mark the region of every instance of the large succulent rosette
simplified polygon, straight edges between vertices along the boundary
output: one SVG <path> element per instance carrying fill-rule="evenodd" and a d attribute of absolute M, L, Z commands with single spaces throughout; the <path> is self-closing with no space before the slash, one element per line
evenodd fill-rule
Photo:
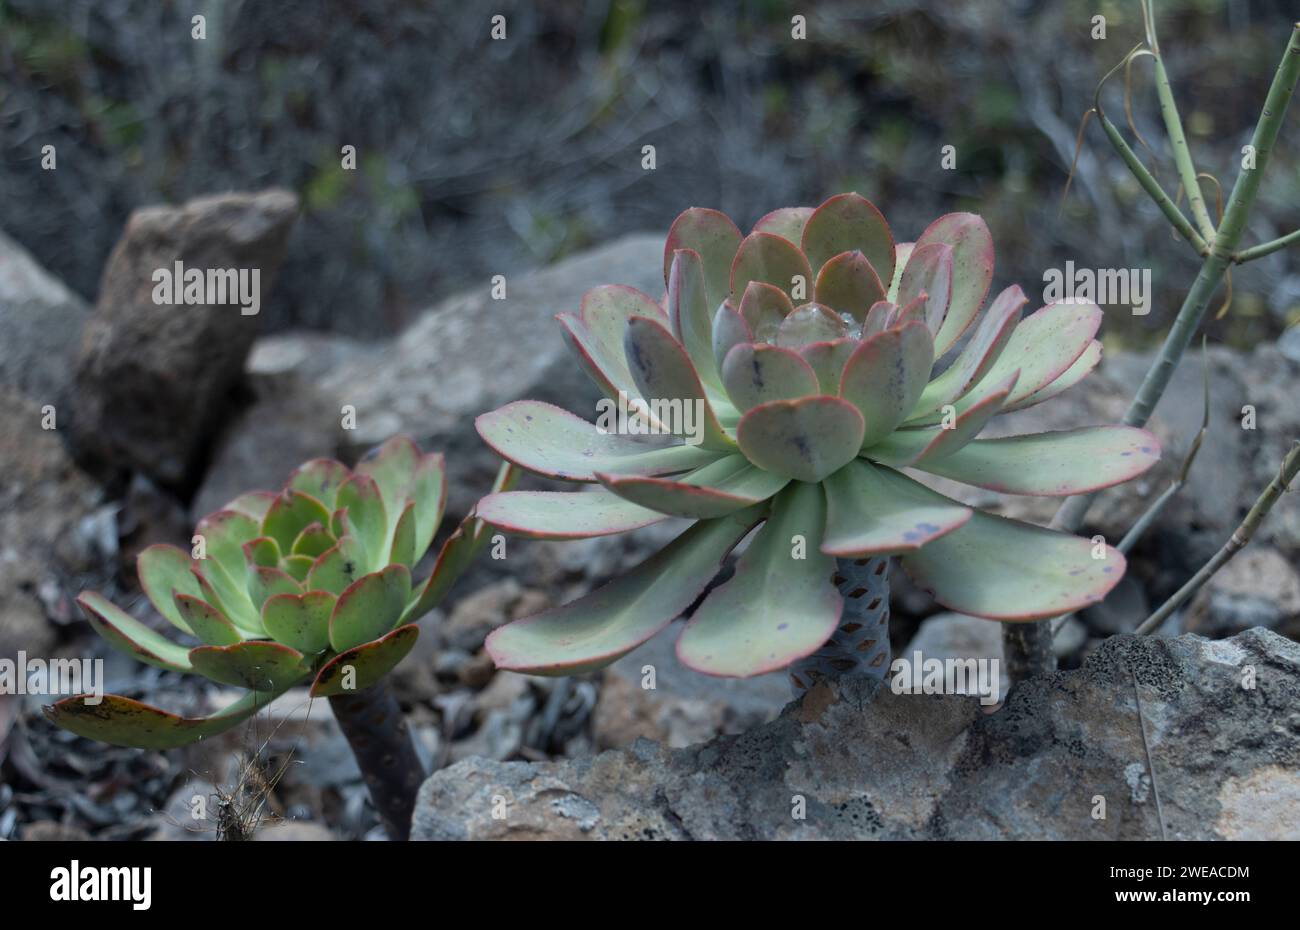
<path fill-rule="evenodd" d="M 478 418 L 479 433 L 504 459 L 544 476 L 595 485 L 588 490 L 500 492 L 481 501 L 479 513 L 488 523 L 521 536 L 565 539 L 625 532 L 675 516 L 697 522 L 640 566 L 577 601 L 503 626 L 487 642 L 498 667 L 536 674 L 567 674 L 603 667 L 662 630 L 703 593 L 732 547 L 762 522 L 729 580 L 709 592 L 681 633 L 676 650 L 685 665 L 715 676 L 748 676 L 779 669 L 819 649 L 839 624 L 844 600 L 831 581 L 835 559 L 896 555 L 915 582 L 950 609 L 1000 621 L 1027 621 L 1069 612 L 1101 599 L 1123 575 L 1125 558 L 1109 546 L 981 511 L 936 492 L 907 474 L 912 469 L 1001 493 L 1063 496 L 1113 485 L 1145 472 L 1160 456 L 1157 440 L 1143 429 L 1109 426 L 983 439 L 977 437 L 993 417 L 1046 401 L 1083 379 L 1100 360 L 1100 309 L 1091 305 L 1056 302 L 1021 318 L 1027 297 L 1013 284 L 984 305 L 995 266 L 989 229 L 973 214 L 940 217 L 912 244 L 899 244 L 872 203 L 851 192 L 833 197 L 819 207 L 780 209 L 762 218 L 747 237 L 719 211 L 690 208 L 673 223 L 663 255 L 667 294 L 661 303 L 628 286 L 603 286 L 586 293 L 579 312 L 558 317 L 578 361 L 607 396 L 631 399 L 643 426 L 672 433 L 653 441 L 600 428 L 556 407 L 531 400 L 512 403 Z M 701 413 L 699 424 L 668 415 L 685 405 Z"/>

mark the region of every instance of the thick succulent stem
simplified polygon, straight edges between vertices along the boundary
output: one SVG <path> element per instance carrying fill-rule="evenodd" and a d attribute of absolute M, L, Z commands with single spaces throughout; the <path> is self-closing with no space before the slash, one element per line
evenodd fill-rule
<path fill-rule="evenodd" d="M 839 626 L 821 649 L 793 664 L 789 669 L 793 692 L 797 698 L 822 679 L 849 676 L 883 679 L 888 673 L 891 660 L 889 636 L 890 599 L 889 594 L 889 557 L 838 560 L 834 582 L 844 598 L 844 609 Z"/>
<path fill-rule="evenodd" d="M 405 718 L 386 681 L 381 681 L 375 685 L 355 693 L 330 696 L 330 705 L 359 765 L 372 800 L 390 839 L 408 840 L 418 789 L 426 774 L 416 752 Z"/>
<path fill-rule="evenodd" d="M 1237 247 L 1288 106 L 1300 76 L 1300 23 L 1296 23 L 1281 62 L 1277 69 L 1252 138 L 1254 167 L 1243 168 L 1236 180 L 1221 223 L 1211 247 L 1156 358 L 1122 420 L 1125 426 L 1144 426 L 1164 392 L 1236 253 Z M 1050 647 L 1051 630 L 1049 622 L 1004 627 L 1004 656 L 1012 682 L 1054 671 L 1055 661 Z M 1079 529 L 1097 492 L 1067 498 L 1051 523 L 1056 528 L 1072 532 Z"/>

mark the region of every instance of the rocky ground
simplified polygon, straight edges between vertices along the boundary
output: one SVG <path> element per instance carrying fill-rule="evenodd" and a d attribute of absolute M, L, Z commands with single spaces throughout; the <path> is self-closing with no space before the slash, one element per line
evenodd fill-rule
<path fill-rule="evenodd" d="M 790 690 L 781 676 L 731 683 L 684 673 L 664 635 L 598 675 L 552 681 L 495 673 L 481 646 L 498 624 L 579 594 L 643 557 L 678 529 L 666 524 L 620 538 L 563 543 L 511 541 L 504 561 L 483 560 L 425 626 L 418 648 L 397 672 L 396 686 L 430 770 L 444 769 L 425 785 L 417 831 L 424 837 L 517 835 L 612 836 L 1159 836 L 1153 796 L 1160 790 L 1170 837 L 1296 836 L 1299 655 L 1290 639 L 1300 636 L 1300 510 L 1281 503 L 1247 552 L 1227 566 L 1154 640 L 1121 639 L 1225 540 L 1300 431 L 1293 395 L 1300 365 L 1269 344 L 1248 353 L 1211 349 L 1211 426 L 1187 485 L 1132 554 L 1130 575 L 1106 602 L 1073 618 L 1055 641 L 1064 672 L 1016 692 L 1004 709 L 986 716 L 971 697 L 918 698 L 846 688 L 818 692 L 783 712 Z M 593 402 L 551 319 L 598 281 L 619 281 L 658 294 L 661 239 L 637 234 L 508 282 L 508 299 L 496 302 L 485 288 L 441 301 L 386 345 L 321 334 L 226 335 L 214 324 L 207 339 L 228 342 L 218 364 L 191 368 L 185 397 L 204 397 L 206 429 L 160 430 L 157 417 L 176 415 L 158 360 L 203 348 L 158 328 L 143 359 L 128 348 L 141 335 L 116 322 L 133 294 L 111 286 L 91 309 L 0 236 L 0 328 L 22 334 L 35 313 L 60 325 L 40 328 L 40 346 L 24 338 L 0 342 L 0 397 L 9 412 L 0 435 L 0 655 L 104 656 L 111 688 L 182 711 L 227 700 L 211 685 L 142 667 L 106 649 L 71 604 L 78 591 L 95 587 L 144 619 L 149 613 L 131 571 L 135 553 L 153 541 L 187 542 L 193 521 L 247 487 L 275 487 L 300 460 L 326 454 L 352 461 L 369 445 L 399 431 L 449 455 L 454 519 L 486 488 L 496 465 L 473 431 L 473 415 L 520 396 L 550 400 L 581 412 Z M 183 752 L 153 753 L 104 748 L 50 727 L 38 713 L 44 697 L 0 696 L 0 837 L 381 837 L 356 769 L 326 703 L 289 693 L 257 724 Z M 284 238 L 282 194 L 200 201 L 129 225 L 113 262 L 200 242 L 208 265 L 253 247 L 272 270 Z M 1200 360 L 1189 355 L 1152 423 L 1167 452 L 1159 470 L 1100 498 L 1087 527 L 1114 542 L 1171 478 L 1201 423 Z M 997 625 L 941 611 L 895 571 L 893 643 L 938 657 L 998 655 Z M 1051 404 L 1020 414 L 1021 427 L 1056 428 L 1117 420 L 1150 360 L 1112 352 L 1097 375 Z M 1053 501 L 1002 498 L 979 501 L 1038 523 L 1051 518 Z M 514 813 L 497 822 L 480 805 L 504 791 Z M 1233 683 L 1243 663 L 1258 668 L 1259 687 L 1245 691 Z M 1140 744 L 1140 716 L 1151 740 L 1154 784 Z M 807 819 L 789 818 L 793 795 L 805 796 Z M 1107 819 L 1090 818 L 1094 794 L 1106 796 Z M 214 230 L 234 228 L 253 240 L 225 241 Z M 55 409 L 57 429 L 41 429 L 45 407 Z M 196 795 L 210 806 L 203 819 L 192 818 Z M 345 405 L 356 410 L 355 429 L 341 425 Z M 152 419 L 130 404 L 152 396 Z M 655 689 L 643 688 L 646 665 L 655 667 Z"/>

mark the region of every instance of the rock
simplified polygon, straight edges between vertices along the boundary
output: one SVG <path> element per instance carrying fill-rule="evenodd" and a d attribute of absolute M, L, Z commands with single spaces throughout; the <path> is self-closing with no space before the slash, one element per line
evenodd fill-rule
<path fill-rule="evenodd" d="M 357 430 L 344 437 L 352 457 L 395 433 L 407 432 L 423 445 L 447 453 L 451 480 L 450 513 L 463 515 L 490 484 L 500 462 L 476 435 L 474 417 L 508 402 L 526 398 L 552 402 L 590 419 L 595 416 L 596 391 L 567 350 L 554 314 L 578 309 L 583 292 L 600 284 L 619 283 L 638 287 L 656 300 L 663 294 L 662 236 L 636 235 L 564 260 L 548 268 L 506 278 L 507 300 L 493 300 L 489 280 L 473 291 L 450 298 L 427 311 L 385 350 L 343 365 L 326 377 L 324 384 L 357 408 Z"/>
<path fill-rule="evenodd" d="M 50 404 L 60 407 L 68 400 L 67 388 L 83 324 L 90 311 L 84 301 L 38 264 L 23 247 L 0 232 L 0 331 L 5 335 L 0 341 L 0 386 L 16 389 L 41 405 Z"/>
<path fill-rule="evenodd" d="M 269 824 L 259 829 L 253 838 L 256 841 L 278 841 L 301 842 L 336 841 L 336 837 L 326 826 L 312 821 L 292 820 L 281 820 Z"/>
<path fill-rule="evenodd" d="M 1300 645 L 1258 628 L 1221 642 L 1186 634 L 1175 639 L 1121 636 L 1107 640 L 1076 670 L 1059 672 L 1021 684 L 997 713 L 984 715 L 975 699 L 954 695 L 897 695 L 878 683 L 856 680 L 818 686 L 774 721 L 742 735 L 673 751 L 646 740 L 593 758 L 537 763 L 467 759 L 433 775 L 421 788 L 413 828 L 413 839 L 583 838 L 762 839 L 1150 839 L 1162 836 L 1152 793 L 1141 789 L 1149 774 L 1139 715 L 1145 724 L 1169 839 L 1298 839 L 1296 797 L 1300 787 Z M 1092 816 L 1104 798 L 1105 818 Z M 493 818 L 504 800 L 506 817 Z"/>
<path fill-rule="evenodd" d="M 278 490 L 297 466 L 313 457 L 335 458 L 341 433 L 339 405 L 335 398 L 307 381 L 296 378 L 273 385 L 263 382 L 255 383 L 256 400 L 238 415 L 221 434 L 214 455 L 191 505 L 191 515 L 195 520 L 218 509 L 238 495 L 253 489 Z"/>
<path fill-rule="evenodd" d="M 62 824 L 52 821 L 38 821 L 23 826 L 20 835 L 21 840 L 27 842 L 88 842 L 90 838 L 89 834 L 81 827 L 71 824 Z"/>
<path fill-rule="evenodd" d="M 606 669 L 592 720 L 593 734 L 598 748 L 626 747 L 640 738 L 654 739 L 676 749 L 724 734 L 735 734 L 774 719 L 792 696 L 787 675 L 778 673 L 747 679 L 724 679 L 699 675 L 683 667 L 675 655 L 675 641 L 681 629 L 673 628 L 662 633 Z M 649 675 L 653 674 L 654 689 L 642 688 Z"/>
<path fill-rule="evenodd" d="M 218 788 L 207 780 L 194 780 L 179 787 L 170 795 L 162 811 L 155 815 L 156 827 L 149 839 L 155 841 L 213 841 L 218 839 L 217 814 L 215 806 L 218 802 Z M 195 813 L 207 815 L 203 817 L 196 817 Z"/>
<path fill-rule="evenodd" d="M 0 431 L 0 656 L 13 656 L 20 647 L 32 654 L 46 654 L 52 646 L 56 632 L 47 620 L 47 603 L 50 616 L 67 621 L 72 615 L 71 598 L 80 587 L 79 581 L 91 584 L 102 581 L 113 572 L 117 546 L 115 508 L 105 505 L 102 489 L 74 464 L 63 443 L 58 429 L 43 430 L 41 404 L 8 388 L 0 387 L 0 404 L 5 411 L 5 426 Z"/>
<path fill-rule="evenodd" d="M 297 209 L 297 197 L 285 191 L 272 190 L 254 194 L 229 194 L 193 200 L 179 207 L 165 206 L 135 210 L 104 270 L 96 308 L 86 324 L 76 366 L 76 405 L 72 431 L 80 455 L 106 466 L 143 471 L 163 485 L 192 490 L 209 435 L 224 420 L 256 332 L 257 316 L 245 314 L 234 304 L 175 306 L 153 302 L 155 270 L 172 269 L 179 260 L 188 270 L 259 269 L 261 300 L 270 292 Z"/>
<path fill-rule="evenodd" d="M 451 611 L 447 621 L 437 631 L 444 645 L 470 653 L 478 652 L 491 631 L 509 621 L 540 611 L 549 605 L 549 599 L 539 591 L 524 588 L 512 578 L 507 578 L 479 590 L 461 599 Z"/>
<path fill-rule="evenodd" d="M 1286 559 L 1274 549 L 1252 545 L 1239 553 L 1215 573 L 1197 594 L 1189 607 L 1184 629 L 1209 636 L 1224 636 L 1255 626 L 1275 629 L 1300 615 L 1300 576 Z"/>

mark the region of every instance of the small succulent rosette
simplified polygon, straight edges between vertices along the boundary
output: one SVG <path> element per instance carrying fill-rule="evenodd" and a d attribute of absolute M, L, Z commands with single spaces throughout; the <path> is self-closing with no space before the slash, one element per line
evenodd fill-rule
<path fill-rule="evenodd" d="M 312 697 L 358 692 L 376 683 L 409 653 L 419 633 L 415 622 L 440 600 L 485 538 L 486 526 L 471 517 L 448 538 L 427 581 L 413 585 L 412 571 L 431 544 L 443 515 L 447 490 L 443 455 L 421 453 L 412 440 L 398 436 L 370 453 L 353 469 L 329 459 L 311 460 L 294 471 L 282 491 L 243 494 L 197 524 L 192 553 L 169 545 L 154 545 L 141 552 L 136 565 L 142 587 L 157 612 L 197 646 L 181 645 L 127 614 L 99 593 L 84 592 L 77 601 L 96 630 L 112 645 L 145 663 L 249 690 L 247 695 L 210 717 L 186 718 L 122 696 L 106 695 L 101 703 L 88 703 L 83 695 L 66 698 L 45 709 L 50 720 L 76 734 L 114 744 L 144 748 L 173 748 L 228 730 L 292 687 L 309 682 Z M 496 487 L 506 488 L 512 477 L 504 470 Z"/>
<path fill-rule="evenodd" d="M 782 668 L 822 647 L 839 623 L 844 601 L 832 582 L 835 559 L 895 555 L 917 583 L 950 609 L 1001 621 L 1027 621 L 1065 613 L 1099 600 L 1121 579 L 1126 563 L 1117 549 L 988 513 L 941 495 L 907 474 L 912 469 L 1007 494 L 1070 495 L 1121 483 L 1151 468 L 1161 453 L 1156 438 L 1140 428 L 1105 426 L 987 439 L 977 437 L 993 417 L 1044 402 L 1082 380 L 1100 360 L 1100 309 L 1088 304 L 1054 303 L 1021 318 L 1027 297 L 1014 285 L 985 302 L 995 268 L 992 237 L 980 217 L 960 212 L 938 218 L 911 244 L 898 244 L 877 207 L 851 192 L 812 208 L 786 208 L 765 215 L 745 237 L 727 216 L 709 209 L 688 209 L 673 223 L 663 255 L 667 295 L 661 303 L 630 287 L 609 285 L 587 292 L 578 313 L 558 316 L 576 359 L 607 396 L 633 402 L 642 436 L 607 430 L 544 402 L 516 401 L 477 419 L 480 435 L 502 458 L 543 476 L 595 485 L 586 491 L 498 492 L 480 502 L 479 515 L 505 532 L 561 540 L 625 532 L 674 516 L 698 521 L 646 562 L 578 601 L 505 625 L 489 637 L 488 648 L 499 667 L 535 674 L 569 674 L 605 666 L 662 630 L 700 597 L 730 550 L 760 522 L 762 526 L 738 560 L 733 578 L 709 592 L 679 636 L 676 653 L 687 666 L 717 676 L 749 676 Z M 669 414 L 688 408 L 699 412 L 698 424 Z"/>

